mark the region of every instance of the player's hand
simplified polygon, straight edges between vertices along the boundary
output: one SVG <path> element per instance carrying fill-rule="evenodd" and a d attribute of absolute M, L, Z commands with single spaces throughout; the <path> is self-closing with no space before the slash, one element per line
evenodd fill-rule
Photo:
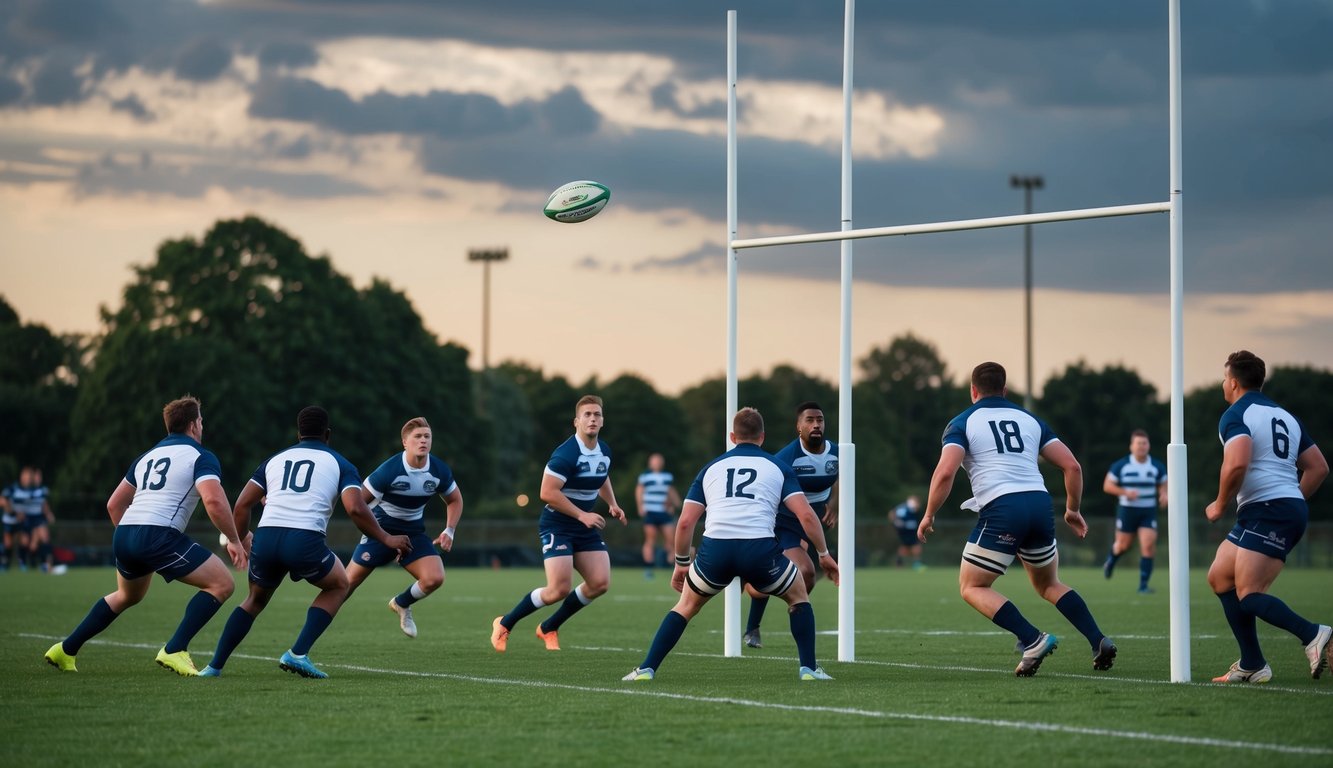
<path fill-rule="evenodd" d="M 1159 495 L 1158 502 L 1159 506 L 1164 509 L 1168 508 L 1168 503 L 1169 497 L 1167 493 L 1163 493 Z"/>
<path fill-rule="evenodd" d="M 934 530 L 933 525 L 934 515 L 924 515 L 917 529 L 917 536 L 920 541 L 926 542 L 929 534 L 933 534 Z"/>
<path fill-rule="evenodd" d="M 445 532 L 441 532 L 435 542 L 439 548 L 445 552 L 450 552 L 454 543 L 454 539 Z"/>
<path fill-rule="evenodd" d="M 685 585 L 686 574 L 690 566 L 675 565 L 672 576 L 671 583 L 672 588 L 679 593 L 683 593 L 683 589 Z"/>
<path fill-rule="evenodd" d="M 1067 509 L 1065 515 L 1065 522 L 1074 532 L 1077 537 L 1081 539 L 1085 537 L 1088 531 L 1088 526 L 1080 511 L 1071 510 Z"/>
<path fill-rule="evenodd" d="M 248 564 L 249 554 L 246 542 L 240 541 L 234 542 L 228 541 L 226 545 L 226 549 L 235 570 L 240 571 L 245 570 Z"/>
<path fill-rule="evenodd" d="M 1221 518 L 1224 512 L 1224 505 L 1220 505 L 1216 500 L 1207 506 L 1205 510 L 1205 517 L 1211 522 L 1215 522 Z"/>
<path fill-rule="evenodd" d="M 1125 489 L 1124 494 L 1127 499 L 1132 501 L 1139 499 L 1139 492 L 1135 489 Z"/>
<path fill-rule="evenodd" d="M 827 527 L 831 528 L 836 526 L 838 519 L 838 511 L 831 506 L 827 508 L 822 520 L 823 524 Z"/>
<path fill-rule="evenodd" d="M 620 521 L 623 525 L 627 525 L 627 517 L 623 509 L 616 505 L 611 505 L 609 508 L 609 513 L 616 519 Z"/>
<path fill-rule="evenodd" d="M 385 546 L 397 551 L 399 560 L 412 551 L 412 547 L 410 537 L 403 535 L 388 535 L 381 543 Z"/>
<path fill-rule="evenodd" d="M 835 559 L 830 555 L 818 558 L 819 565 L 828 579 L 836 586 L 840 585 L 840 572 L 839 567 Z"/>
<path fill-rule="evenodd" d="M 603 529 L 606 525 L 606 521 L 604 517 L 598 513 L 586 512 L 581 512 L 578 518 L 586 527 L 599 530 Z"/>

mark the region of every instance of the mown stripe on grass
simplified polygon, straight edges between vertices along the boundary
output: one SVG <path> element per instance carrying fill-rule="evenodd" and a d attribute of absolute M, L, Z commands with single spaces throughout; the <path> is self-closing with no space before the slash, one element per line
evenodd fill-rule
<path fill-rule="evenodd" d="M 1046 733 L 1117 738 L 1141 741 L 1223 749 L 1306 755 L 1333 755 L 1333 749 L 1311 746 L 1254 742 L 1139 731 L 1128 731 L 1053 723 L 1017 721 L 961 715 L 948 715 L 870 710 L 857 708 L 791 704 L 729 697 L 705 696 L 644 689 L 642 682 L 614 688 L 544 681 L 500 678 L 451 673 L 385 669 L 351 664 L 323 663 L 324 668 L 408 677 L 451 680 L 486 685 L 521 686 L 613 695 L 636 696 L 688 702 L 818 714 L 843 715 L 862 718 L 944 723 Z M 94 639 L 89 643 L 117 647 L 155 649 L 159 644 L 129 643 Z M 272 662 L 272 657 L 236 653 L 232 657 Z M 60 636 L 20 633 L 21 637 L 60 641 Z"/>

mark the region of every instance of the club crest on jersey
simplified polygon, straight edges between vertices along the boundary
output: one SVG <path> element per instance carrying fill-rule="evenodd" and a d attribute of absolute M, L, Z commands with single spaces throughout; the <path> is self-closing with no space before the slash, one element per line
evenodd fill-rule
<path fill-rule="evenodd" d="M 607 471 L 607 463 L 604 461 L 598 463 L 596 474 L 605 474 Z"/>
<path fill-rule="evenodd" d="M 838 465 L 835 459 L 826 460 L 824 471 L 826 475 L 836 474 L 838 470 Z"/>
<path fill-rule="evenodd" d="M 426 480 L 423 484 L 423 488 L 425 492 L 429 493 L 433 493 L 438 486 L 437 482 L 433 480 Z"/>

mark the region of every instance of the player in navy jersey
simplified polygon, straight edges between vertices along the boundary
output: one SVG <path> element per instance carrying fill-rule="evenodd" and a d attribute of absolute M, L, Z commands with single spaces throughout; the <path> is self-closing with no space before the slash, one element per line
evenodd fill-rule
<path fill-rule="evenodd" d="M 1113 463 L 1104 480 L 1103 491 L 1118 498 L 1116 530 L 1111 549 L 1103 566 L 1104 576 L 1109 579 L 1118 560 L 1130 547 L 1137 531 L 1140 549 L 1140 574 L 1139 593 L 1146 594 L 1153 592 L 1148 585 L 1152 573 L 1158 530 L 1158 509 L 1166 507 L 1168 490 L 1167 468 L 1163 463 L 1149 456 L 1150 445 L 1148 433 L 1140 428 L 1131 433 L 1130 454 Z"/>
<path fill-rule="evenodd" d="M 307 581 L 320 590 L 307 611 L 306 621 L 294 644 L 280 657 L 279 668 L 303 677 L 321 679 L 329 677 L 309 660 L 308 651 L 331 623 L 347 593 L 348 583 L 345 567 L 326 544 L 327 525 L 335 502 L 340 499 L 348 515 L 362 532 L 403 557 L 411 553 L 410 537 L 385 533 L 363 501 L 360 478 L 354 466 L 330 447 L 329 414 L 319 406 L 306 406 L 297 416 L 298 443 L 263 461 L 239 495 L 232 510 L 237 530 L 248 530 L 251 509 L 262 500 L 263 510 L 252 540 L 248 595 L 228 618 L 211 661 L 199 674 L 206 677 L 218 677 L 230 655 L 250 631 L 257 616 L 265 609 L 284 577 Z"/>
<path fill-rule="evenodd" d="M 836 525 L 837 511 L 836 485 L 838 474 L 838 446 L 824 437 L 825 420 L 822 408 L 815 401 L 804 401 L 795 408 L 797 438 L 776 453 L 776 458 L 792 468 L 809 503 L 826 527 Z M 817 577 L 817 569 L 808 552 L 811 543 L 796 516 L 785 507 L 778 510 L 775 523 L 775 535 L 786 557 L 798 566 L 805 582 L 807 592 L 812 591 Z M 751 648 L 762 648 L 760 626 L 769 597 L 748 583 L 745 591 L 752 598 L 743 641 Z"/>
<path fill-rule="evenodd" d="M 189 642 L 234 592 L 234 580 L 222 560 L 182 533 L 200 499 L 210 519 L 227 540 L 226 549 L 234 567 L 242 570 L 247 564 L 247 542 L 240 540 L 221 481 L 219 464 L 215 456 L 201 446 L 203 424 L 199 400 L 188 396 L 167 403 L 162 413 L 168 435 L 134 462 L 107 502 L 107 510 L 115 528 L 113 543 L 117 573 L 117 590 L 98 600 L 77 628 L 66 639 L 52 646 L 45 654 L 45 660 L 63 671 L 76 671 L 75 658 L 84 643 L 108 627 L 123 612 L 144 599 L 155 571 L 167 581 L 177 580 L 201 590 L 187 604 L 185 614 L 172 637 L 157 654 L 156 663 L 185 677 L 198 674 L 187 650 Z"/>
<path fill-rule="evenodd" d="M 979 364 L 971 374 L 971 407 L 949 422 L 944 433 L 940 459 L 932 477 L 927 504 L 917 534 L 924 542 L 933 530 L 934 517 L 949 496 L 959 466 L 969 474 L 974 497 L 962 506 L 979 512 L 979 521 L 969 536 L 960 568 L 960 592 L 967 604 L 1016 636 L 1023 653 L 1015 675 L 1026 677 L 1036 673 L 1043 660 L 1057 649 L 1058 638 L 1034 627 L 1006 597 L 991 587 L 1017 556 L 1023 563 L 1035 591 L 1058 609 L 1091 644 L 1094 670 L 1111 669 L 1117 647 L 1101 632 L 1082 597 L 1060 581 L 1051 500 L 1037 466 L 1039 456 L 1054 464 L 1063 473 L 1066 496 L 1064 520 L 1080 539 L 1087 535 L 1087 525 L 1079 510 L 1083 486 L 1080 463 L 1044 422 L 1005 398 L 1007 373 L 997 362 Z"/>
<path fill-rule="evenodd" d="M 603 516 L 592 511 L 599 496 L 607 503 L 609 514 L 624 525 L 626 518 L 616 499 L 609 477 L 611 458 L 610 448 L 598 438 L 603 424 L 603 402 L 598 396 L 584 395 L 576 404 L 574 423 L 576 433 L 554 450 L 544 471 L 540 496 L 545 505 L 539 521 L 539 533 L 547 583 L 523 596 L 508 614 L 495 618 L 492 624 L 491 644 L 498 653 L 506 651 L 508 635 L 519 620 L 546 605 L 562 600 L 560 607 L 536 629 L 536 636 L 543 641 L 547 650 L 560 650 L 557 632 L 566 620 L 608 590 L 610 581 L 610 562 L 607 547 L 600 533 L 607 521 Z M 584 582 L 571 592 L 572 575 L 575 570 L 583 577 Z"/>
<path fill-rule="evenodd" d="M 673 485 L 674 476 L 665 470 L 665 460 L 661 453 L 652 453 L 648 460 L 648 471 L 640 474 L 636 488 L 636 505 L 644 526 L 644 542 L 642 552 L 646 578 L 652 578 L 656 558 L 658 533 L 660 533 L 663 551 L 672 545 L 674 536 L 674 513 L 680 506 L 680 496 Z"/>
<path fill-rule="evenodd" d="M 21 469 L 19 482 L 10 484 L 0 491 L 0 521 L 3 525 L 3 551 L 0 551 L 0 568 L 10 569 L 16 561 L 22 570 L 26 570 L 27 535 L 24 529 L 22 513 L 16 510 L 9 499 L 23 483 L 23 473 Z"/>
<path fill-rule="evenodd" d="M 1267 683 L 1273 676 L 1258 641 L 1256 618 L 1290 632 L 1303 644 L 1312 677 L 1317 679 L 1333 660 L 1333 628 L 1313 623 L 1295 613 L 1281 600 L 1268 593 L 1290 553 L 1303 536 L 1308 520 L 1307 499 L 1318 489 L 1330 471 L 1327 460 L 1299 420 L 1261 392 L 1267 371 L 1263 360 L 1245 350 L 1230 354 L 1224 367 L 1223 396 L 1229 406 L 1219 422 L 1219 435 L 1224 447 L 1217 497 L 1204 511 L 1210 523 L 1219 520 L 1234 497 L 1238 505 L 1236 523 L 1219 546 L 1207 578 L 1222 604 L 1224 613 L 1240 648 L 1241 658 L 1213 683 Z"/>
<path fill-rule="evenodd" d="M 898 536 L 900 541 L 897 553 L 896 565 L 901 567 L 908 557 L 912 558 L 912 566 L 915 571 L 924 567 L 921 561 L 922 544 L 917 534 L 920 504 L 918 496 L 912 495 L 889 512 L 888 517 Z"/>
<path fill-rule="evenodd" d="M 21 469 L 19 482 L 11 485 L 4 490 L 8 508 L 12 510 L 21 533 L 19 552 L 25 567 L 41 567 L 43 571 L 50 571 L 52 562 L 49 525 L 54 522 L 54 515 L 49 503 L 49 489 L 44 485 L 41 470 L 28 464 Z"/>
<path fill-rule="evenodd" d="M 412 639 L 418 634 L 411 606 L 439 588 L 445 577 L 442 557 L 434 551 L 436 543 L 445 553 L 451 550 L 463 507 L 463 498 L 449 466 L 431 453 L 433 438 L 431 427 L 424 417 L 416 417 L 405 423 L 400 432 L 404 451 L 389 458 L 367 477 L 362 488 L 363 500 L 372 507 L 376 520 L 387 533 L 408 535 L 412 541 L 412 553 L 399 558 L 397 552 L 364 535 L 347 565 L 348 598 L 375 568 L 395 560 L 417 580 L 388 602 L 389 608 L 399 615 L 400 630 Z M 438 494 L 446 504 L 446 527 L 434 541 L 425 532 L 424 509 L 428 501 Z"/>
<path fill-rule="evenodd" d="M 763 451 L 764 423 L 761 414 L 753 408 L 743 408 L 734 416 L 730 438 L 736 447 L 713 460 L 701 470 L 688 491 L 674 540 L 675 562 L 672 585 L 682 596 L 664 618 L 642 663 L 622 679 L 627 681 L 652 680 L 666 656 L 678 642 L 687 624 L 710 599 L 738 577 L 766 594 L 781 597 L 789 606 L 790 627 L 799 652 L 798 680 L 831 680 L 818 664 L 815 655 L 815 622 L 806 587 L 798 567 L 787 558 L 774 534 L 774 522 L 780 508 L 791 510 L 814 547 L 822 570 L 835 584 L 839 583 L 838 565 L 829 553 L 820 522 L 790 465 Z M 693 562 L 690 557 L 694 528 L 702 515 L 705 522 L 704 534 Z"/>

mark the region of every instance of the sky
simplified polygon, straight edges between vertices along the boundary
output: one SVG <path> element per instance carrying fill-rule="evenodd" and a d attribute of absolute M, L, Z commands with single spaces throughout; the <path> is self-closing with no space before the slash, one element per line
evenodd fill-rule
<path fill-rule="evenodd" d="M 97 333 L 101 307 L 116 307 L 133 274 L 167 238 L 199 237 L 218 219 L 254 213 L 284 229 L 362 286 L 379 276 L 407 294 L 431 331 L 482 358 L 482 271 L 467 250 L 506 246 L 511 259 L 493 266 L 490 361 L 519 360 L 578 381 L 635 372 L 671 394 L 725 371 L 725 9 L 739 10 L 739 238 L 839 229 L 843 3 L 830 0 L 679 0 L 672 2 L 497 0 L 482 4 L 427 0 L 0 0 L 0 292 L 25 320 L 62 332 Z M 1167 2 L 863 0 L 856 8 L 853 225 L 874 227 L 1022 213 L 1023 192 L 1010 187 L 1011 174 L 1041 174 L 1033 209 L 1046 212 L 1168 199 Z M 1247 347 L 1274 364 L 1333 365 L 1333 0 L 1185 0 L 1182 10 L 1185 321 L 1185 387 L 1216 383 L 1227 352 Z M 1038 383 L 1078 361 L 1133 367 L 1165 394 L 1170 374 L 1168 218 L 1157 215 L 1033 227 L 1034 366 Z M 908 331 L 933 342 L 958 377 L 982 360 L 1000 360 L 1023 389 L 1023 230 L 1012 228 L 855 242 L 852 345 L 856 358 Z M 825 243 L 741 252 L 739 367 L 743 376 L 786 362 L 836 382 L 839 356 L 839 247 Z M 550 222 L 540 212 L 549 191 L 573 179 L 596 179 L 613 189 L 609 207 L 579 225 Z"/>

